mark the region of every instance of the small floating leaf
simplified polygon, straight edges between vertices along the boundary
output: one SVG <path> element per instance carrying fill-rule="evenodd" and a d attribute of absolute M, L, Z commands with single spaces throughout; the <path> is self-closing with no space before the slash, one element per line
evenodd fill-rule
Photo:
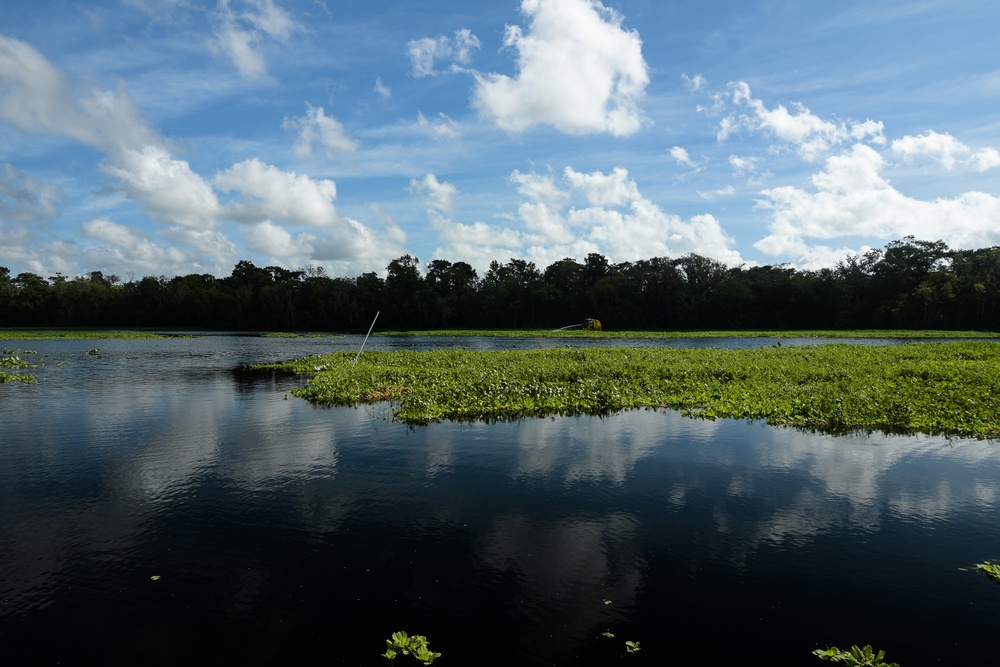
<path fill-rule="evenodd" d="M 602 632 L 601 635 L 605 637 L 612 638 L 616 635 L 609 630 L 608 631 Z"/>
<path fill-rule="evenodd" d="M 608 605 L 612 604 L 612 601 L 608 599 L 603 599 L 603 603 L 604 605 Z"/>
<path fill-rule="evenodd" d="M 639 642 L 637 641 L 626 641 L 625 644 L 626 644 L 627 652 L 634 653 L 640 651 Z"/>
<path fill-rule="evenodd" d="M 153 575 L 149 578 L 153 581 L 158 581 L 161 577 L 161 575 Z"/>

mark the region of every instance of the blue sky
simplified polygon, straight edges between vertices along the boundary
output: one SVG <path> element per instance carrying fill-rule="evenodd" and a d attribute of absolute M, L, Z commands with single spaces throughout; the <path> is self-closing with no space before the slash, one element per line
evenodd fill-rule
<path fill-rule="evenodd" d="M 559 259 L 599 252 L 613 262 L 696 253 L 734 265 L 786 264 L 812 270 L 909 234 L 964 249 L 1000 245 L 1000 65 L 995 44 L 1000 5 L 990 0 L 872 2 L 501 0 L 485 3 L 420 0 L 365 2 L 326 0 L 125 0 L 80 2 L 11 0 L 0 17 L 0 265 L 19 272 L 73 276 L 97 270 L 123 277 L 208 273 L 224 277 L 240 259 L 292 268 L 321 265 L 334 276 L 379 271 L 401 254 L 468 262 L 483 272 L 491 260 L 528 259 L 542 269 Z"/>

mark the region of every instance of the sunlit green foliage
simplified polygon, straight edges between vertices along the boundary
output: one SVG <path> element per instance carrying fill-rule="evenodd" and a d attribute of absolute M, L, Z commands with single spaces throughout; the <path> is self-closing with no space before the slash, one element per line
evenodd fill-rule
<path fill-rule="evenodd" d="M 812 653 L 821 659 L 854 667 L 899 667 L 898 663 L 888 663 L 884 661 L 885 652 L 881 650 L 875 652 L 870 645 L 860 648 L 855 645 L 848 651 L 841 651 L 836 646 L 825 650 L 817 649 Z"/>
<path fill-rule="evenodd" d="M 1000 562 L 988 561 L 976 564 L 975 567 L 997 583 L 1000 583 Z"/>
<path fill-rule="evenodd" d="M 25 351 L 6 349 L 0 357 L 0 368 L 22 369 L 35 367 L 36 365 L 20 358 L 19 354 L 34 354 L 34 351 Z M 14 373 L 6 371 L 0 371 L 0 383 L 13 382 L 31 383 L 36 381 L 35 376 L 21 373 Z"/>
<path fill-rule="evenodd" d="M 380 335 L 398 336 L 443 337 L 551 338 L 565 338 L 569 340 L 582 338 L 629 339 L 677 339 L 734 338 L 773 338 L 784 339 L 793 338 L 816 339 L 830 338 L 849 339 L 985 339 L 1000 338 L 1000 332 L 927 330 L 801 330 L 759 330 L 705 331 L 609 331 L 517 329 L 494 329 L 484 330 L 457 329 L 451 330 L 407 331 L 381 331 Z"/>
<path fill-rule="evenodd" d="M 441 653 L 431 652 L 427 638 L 421 635 L 408 636 L 405 631 L 393 632 L 390 638 L 386 640 L 387 650 L 381 655 L 392 663 L 398 655 L 411 656 L 423 665 L 431 665 L 436 658 L 441 657 Z"/>
<path fill-rule="evenodd" d="M 4 371 L 0 371 L 0 384 L 10 382 L 32 383 L 36 381 L 36 377 L 31 375 L 16 373 L 12 373 Z"/>
<path fill-rule="evenodd" d="M 485 421 L 559 414 L 608 414 L 622 409 L 671 408 L 693 417 L 713 419 L 721 417 L 761 419 L 771 424 L 837 433 L 874 430 L 899 433 L 949 434 L 987 439 L 1000 438 L 1000 348 L 991 342 L 928 342 L 881 346 L 838 344 L 801 347 L 772 347 L 738 350 L 675 348 L 563 348 L 543 350 L 479 352 L 460 350 L 365 352 L 354 369 L 352 351 L 308 358 L 269 367 L 313 374 L 308 385 L 292 393 L 319 404 L 346 405 L 390 401 L 394 418 L 414 425 L 444 419 Z"/>

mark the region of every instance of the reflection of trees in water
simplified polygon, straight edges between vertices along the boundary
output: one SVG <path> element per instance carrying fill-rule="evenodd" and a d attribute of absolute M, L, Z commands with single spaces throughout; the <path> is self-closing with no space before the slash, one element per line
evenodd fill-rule
<path fill-rule="evenodd" d="M 495 517 L 491 531 L 480 540 L 478 556 L 496 572 L 494 576 L 506 578 L 510 584 L 500 593 L 506 598 L 497 602 L 514 612 L 515 626 L 509 630 L 519 636 L 519 645 L 533 647 L 540 657 L 556 660 L 568 658 L 581 641 L 594 638 L 603 630 L 627 620 L 634 610 L 636 593 L 641 589 L 644 562 L 637 539 L 637 523 L 634 517 L 622 512 L 614 512 L 602 517 L 562 516 L 549 519 L 540 516 L 506 515 Z M 611 600 L 611 605 L 604 605 L 603 599 Z"/>

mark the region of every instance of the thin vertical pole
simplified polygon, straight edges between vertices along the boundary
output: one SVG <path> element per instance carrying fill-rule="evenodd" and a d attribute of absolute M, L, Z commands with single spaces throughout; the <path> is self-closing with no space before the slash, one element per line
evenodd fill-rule
<path fill-rule="evenodd" d="M 377 311 L 376 315 L 367 333 L 360 349 L 352 365 L 352 368 L 356 366 L 356 364 L 373 329 L 379 315 L 381 311 Z"/>

